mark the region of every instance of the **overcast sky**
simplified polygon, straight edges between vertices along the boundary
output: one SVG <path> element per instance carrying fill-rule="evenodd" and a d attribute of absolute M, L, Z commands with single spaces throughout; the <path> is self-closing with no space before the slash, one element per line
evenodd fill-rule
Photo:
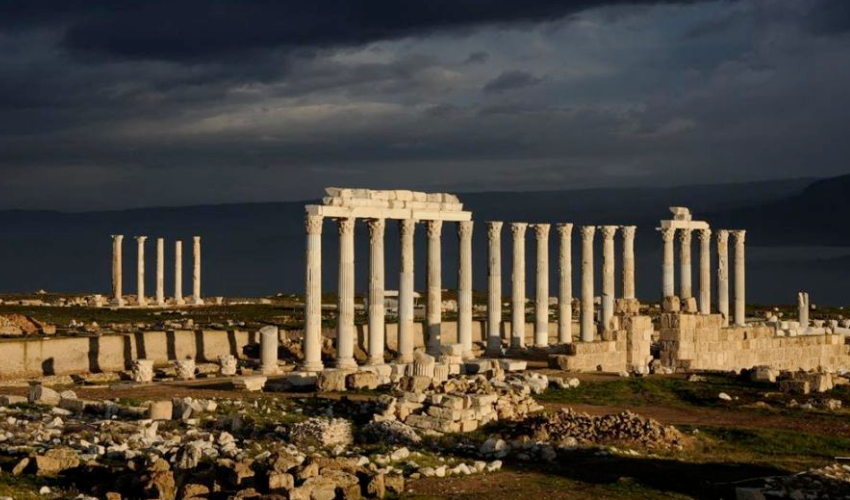
<path fill-rule="evenodd" d="M 0 6 L 0 208 L 45 208 L 73 210 L 248 201 L 292 200 L 319 197 L 325 185 L 457 191 L 557 189 L 608 186 L 703 183 L 836 175 L 850 171 L 850 2 L 843 0 L 777 0 L 680 2 L 527 0 L 399 0 L 177 1 L 10 0 Z"/>

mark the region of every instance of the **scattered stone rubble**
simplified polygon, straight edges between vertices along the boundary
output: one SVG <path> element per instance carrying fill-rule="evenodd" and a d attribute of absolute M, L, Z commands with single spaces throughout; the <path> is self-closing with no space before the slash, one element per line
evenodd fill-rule
<path fill-rule="evenodd" d="M 783 498 L 812 500 L 846 498 L 850 497 L 850 465 L 836 463 L 823 467 L 788 476 L 765 478 L 765 485 L 760 488 L 744 487 L 736 489 L 736 495 L 738 499 L 750 499 Z"/>

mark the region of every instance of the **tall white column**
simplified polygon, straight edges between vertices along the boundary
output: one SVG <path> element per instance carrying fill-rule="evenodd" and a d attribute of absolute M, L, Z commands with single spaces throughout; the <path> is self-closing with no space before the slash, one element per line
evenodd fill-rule
<path fill-rule="evenodd" d="M 279 331 L 277 326 L 267 325 L 260 329 L 261 353 L 261 372 L 268 375 L 279 373 L 278 359 L 279 337 Z"/>
<path fill-rule="evenodd" d="M 427 343 L 427 352 L 434 356 L 439 356 L 441 347 L 441 310 L 442 306 L 441 293 L 441 238 L 442 220 L 430 220 L 426 222 L 427 232 L 427 288 L 426 311 L 427 332 L 428 336 Z"/>
<path fill-rule="evenodd" d="M 147 301 L 145 295 L 145 264 L 144 247 L 147 236 L 136 236 L 137 246 L 137 304 L 140 306 L 147 306 Z"/>
<path fill-rule="evenodd" d="M 164 262 L 164 238 L 157 238 L 156 272 L 156 304 L 160 306 L 165 305 L 165 293 Z"/>
<path fill-rule="evenodd" d="M 572 234 L 573 224 L 569 223 L 562 223 L 555 226 L 559 236 L 559 285 L 558 318 L 558 342 L 564 344 L 572 342 L 572 302 L 573 298 L 572 281 Z"/>
<path fill-rule="evenodd" d="M 663 285 L 662 294 L 662 298 L 675 296 L 674 281 L 674 246 L 673 242 L 676 230 L 672 228 L 659 228 L 663 242 L 662 265 L 662 279 Z"/>
<path fill-rule="evenodd" d="M 185 301 L 183 297 L 183 290 L 182 277 L 183 279 L 182 263 L 183 259 L 182 254 L 182 241 L 179 240 L 175 241 L 174 266 L 174 301 L 175 305 L 184 305 Z"/>
<path fill-rule="evenodd" d="M 549 236 L 550 224 L 534 224 L 536 240 L 536 246 L 535 319 L 534 342 L 536 347 L 547 347 L 549 338 L 548 328 L 549 324 Z"/>
<path fill-rule="evenodd" d="M 486 352 L 488 356 L 498 356 L 502 354 L 501 345 L 502 298 L 501 253 L 501 234 L 503 223 L 498 221 L 490 221 L 488 225 L 488 298 L 487 321 L 487 348 Z"/>
<path fill-rule="evenodd" d="M 723 326 L 729 326 L 730 321 L 729 298 L 729 276 L 728 253 L 728 244 L 729 230 L 718 230 L 717 235 L 717 252 L 718 256 L 717 271 L 717 301 L 718 312 L 723 316 Z"/>
<path fill-rule="evenodd" d="M 680 298 L 684 300 L 693 297 L 692 284 L 691 251 L 692 233 L 692 229 L 679 229 L 678 236 L 680 247 Z"/>
<path fill-rule="evenodd" d="M 808 294 L 802 291 L 798 293 L 798 318 L 800 326 L 803 331 L 809 326 L 809 313 Z"/>
<path fill-rule="evenodd" d="M 591 342 L 595 340 L 594 319 L 594 285 L 593 252 L 593 242 L 595 230 L 595 226 L 584 226 L 581 228 L 582 242 L 581 279 L 581 340 L 587 342 Z"/>
<path fill-rule="evenodd" d="M 192 303 L 196 305 L 202 305 L 204 302 L 201 296 L 201 236 L 193 236 L 193 290 Z"/>
<path fill-rule="evenodd" d="M 603 238 L 603 253 L 602 258 L 603 262 L 602 287 L 602 330 L 607 331 L 611 329 L 611 323 L 614 313 L 615 283 L 615 270 L 614 261 L 615 257 L 614 246 L 614 239 L 618 226 L 606 225 L 599 228 L 601 230 Z"/>
<path fill-rule="evenodd" d="M 354 346 L 356 337 L 355 324 L 355 305 L 354 236 L 355 218 L 350 218 L 338 219 L 339 245 L 338 300 L 337 343 L 336 364 L 337 368 L 353 368 L 357 366 L 354 356 Z"/>
<path fill-rule="evenodd" d="M 367 222 L 370 234 L 370 267 L 369 296 L 368 312 L 369 348 L 367 364 L 372 365 L 384 364 L 385 328 L 384 303 L 384 247 L 385 219 L 372 219 Z"/>
<path fill-rule="evenodd" d="M 525 289 L 525 236 L 528 223 L 512 223 L 511 228 L 513 243 L 512 286 L 512 295 L 511 348 L 520 348 L 525 347 L 525 304 L 526 300 Z"/>
<path fill-rule="evenodd" d="M 409 363 L 413 361 L 414 313 L 414 237 L 416 224 L 413 219 L 399 220 L 400 246 L 401 251 L 398 302 L 398 340 L 399 362 L 404 363 Z"/>
<path fill-rule="evenodd" d="M 636 231 L 636 226 L 622 226 L 621 229 L 623 241 L 622 256 L 622 294 L 624 299 L 631 300 L 636 298 L 635 287 L 635 267 L 634 242 Z"/>
<path fill-rule="evenodd" d="M 737 230 L 732 233 L 735 244 L 735 290 L 734 305 L 735 303 L 734 318 L 735 324 L 741 326 L 745 325 L 745 307 L 746 303 L 745 284 L 745 230 Z"/>
<path fill-rule="evenodd" d="M 318 215 L 306 215 L 305 226 L 307 235 L 306 242 L 305 307 L 305 321 L 303 345 L 304 360 L 300 368 L 305 371 L 321 371 L 324 367 L 321 359 L 322 339 L 322 314 L 321 310 L 322 298 L 321 278 L 322 274 L 322 235 L 323 217 Z"/>
<path fill-rule="evenodd" d="M 458 225 L 459 247 L 458 304 L 458 342 L 463 345 L 463 356 L 468 359 L 473 357 L 472 346 L 472 243 L 473 221 L 460 221 Z"/>
<path fill-rule="evenodd" d="M 710 314 L 711 310 L 711 268 L 710 257 L 711 229 L 699 229 L 700 250 L 699 275 L 700 279 L 699 284 L 699 308 L 700 314 Z"/>
<path fill-rule="evenodd" d="M 123 284 L 122 253 L 123 235 L 112 235 L 113 245 L 112 276 L 112 304 L 116 306 L 123 306 L 125 302 L 123 298 Z"/>

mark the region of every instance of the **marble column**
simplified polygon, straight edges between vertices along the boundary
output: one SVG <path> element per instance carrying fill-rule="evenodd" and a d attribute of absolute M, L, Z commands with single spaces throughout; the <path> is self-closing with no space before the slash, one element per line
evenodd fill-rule
<path fill-rule="evenodd" d="M 266 375 L 276 374 L 279 373 L 278 359 L 279 337 L 279 331 L 277 326 L 268 325 L 260 329 L 261 357 L 261 372 Z"/>
<path fill-rule="evenodd" d="M 155 296 L 157 305 L 161 306 L 165 305 L 165 289 L 164 266 L 164 238 L 157 238 L 156 270 L 156 294 Z"/>
<path fill-rule="evenodd" d="M 548 347 L 549 335 L 548 331 L 549 323 L 549 236 L 550 224 L 534 224 L 536 243 L 536 269 L 535 292 L 535 318 L 534 343 L 536 347 Z"/>
<path fill-rule="evenodd" d="M 559 236 L 559 285 L 558 318 L 558 343 L 563 344 L 572 343 L 572 302 L 573 298 L 572 281 L 572 255 L 571 251 L 572 243 L 572 234 L 573 224 L 569 223 L 562 223 L 555 226 Z"/>
<path fill-rule="evenodd" d="M 137 304 L 140 306 L 147 306 L 147 301 L 145 295 L 145 264 L 144 247 L 147 236 L 136 236 L 137 246 Z"/>
<path fill-rule="evenodd" d="M 512 310 L 511 333 L 511 348 L 525 348 L 525 304 L 526 300 L 525 289 L 526 285 L 525 274 L 525 236 L 528 223 L 512 223 L 511 227 L 513 246 L 512 279 L 512 297 L 511 304 Z"/>
<path fill-rule="evenodd" d="M 182 241 L 179 240 L 175 241 L 174 266 L 174 301 L 175 305 L 184 305 L 185 301 L 183 297 L 183 287 L 182 280 L 183 276 L 182 265 L 183 260 L 182 253 Z"/>
<path fill-rule="evenodd" d="M 487 346 L 486 355 L 491 356 L 498 356 L 502 354 L 501 339 L 502 305 L 501 247 L 501 234 L 503 223 L 498 221 L 490 221 L 488 225 L 488 298 L 487 321 Z"/>
<path fill-rule="evenodd" d="M 603 236 L 602 275 L 602 330 L 607 331 L 611 329 L 611 322 L 614 315 L 615 282 L 614 247 L 614 239 L 618 226 L 606 225 L 599 228 Z"/>
<path fill-rule="evenodd" d="M 673 228 L 659 228 L 663 242 L 662 273 L 662 298 L 675 296 L 674 281 L 674 246 L 673 242 L 676 230 Z"/>
<path fill-rule="evenodd" d="M 427 338 L 427 352 L 433 356 L 439 356 L 441 348 L 441 310 L 442 306 L 441 289 L 441 238 L 442 220 L 430 220 L 426 222 L 427 232 L 427 272 L 426 281 L 427 287 L 426 310 Z"/>
<path fill-rule="evenodd" d="M 710 256 L 711 230 L 706 228 L 698 231 L 700 243 L 699 280 L 699 308 L 700 314 L 710 314 L 711 310 L 711 269 Z"/>
<path fill-rule="evenodd" d="M 355 218 L 350 218 L 338 219 L 339 251 L 337 340 L 336 367 L 341 368 L 356 368 L 357 364 L 354 358 L 354 347 L 356 338 L 355 321 L 355 291 L 354 246 Z"/>
<path fill-rule="evenodd" d="M 201 296 L 201 236 L 193 236 L 193 290 L 192 303 L 196 305 L 202 305 L 204 302 Z"/>
<path fill-rule="evenodd" d="M 809 313 L 808 294 L 802 291 L 798 293 L 798 321 L 799 321 L 801 330 L 804 331 L 808 328 L 809 324 Z"/>
<path fill-rule="evenodd" d="M 593 242 L 595 230 L 595 226 L 584 226 L 581 228 L 582 242 L 581 281 L 581 340 L 585 342 L 591 342 L 595 340 L 594 319 L 594 280 L 593 257 Z"/>
<path fill-rule="evenodd" d="M 463 357 L 469 359 L 473 357 L 472 346 L 472 246 L 473 221 L 462 221 L 458 223 L 459 249 L 458 292 L 458 342 L 463 345 Z"/>
<path fill-rule="evenodd" d="M 322 268 L 322 239 L 323 217 L 319 215 L 306 215 L 305 226 L 307 235 L 306 244 L 305 307 L 304 311 L 305 321 L 303 345 L 304 360 L 300 370 L 314 372 L 321 371 L 324 367 L 321 359 L 322 339 L 322 288 L 321 284 Z"/>
<path fill-rule="evenodd" d="M 636 226 L 622 226 L 621 229 L 623 241 L 622 256 L 622 294 L 624 299 L 631 300 L 636 299 L 635 286 L 635 267 L 634 242 L 636 231 Z"/>
<path fill-rule="evenodd" d="M 399 363 L 409 363 L 413 362 L 414 314 L 414 238 L 416 223 L 413 219 L 399 220 L 400 246 L 400 268 L 398 302 L 398 341 Z"/>
<path fill-rule="evenodd" d="M 746 303 L 745 284 L 745 230 L 732 231 L 735 245 L 735 269 L 734 282 L 735 292 L 734 303 L 735 307 L 734 312 L 734 320 L 735 324 L 741 326 L 745 325 L 745 307 Z"/>
<path fill-rule="evenodd" d="M 367 365 L 377 365 L 385 363 L 384 352 L 386 334 L 385 329 L 384 300 L 384 292 L 385 284 L 384 253 L 385 219 L 372 219 L 367 222 L 370 235 L 369 283 L 368 302 L 368 326 L 369 336 Z"/>
<path fill-rule="evenodd" d="M 112 235 L 113 245 L 112 274 L 112 298 L 111 303 L 116 306 L 123 306 L 125 303 L 123 296 L 123 284 L 122 253 L 123 235 Z"/>
<path fill-rule="evenodd" d="M 692 282 L 691 255 L 692 229 L 678 229 L 678 238 L 680 246 L 680 251 L 679 255 L 680 261 L 680 298 L 684 300 L 693 297 Z"/>
<path fill-rule="evenodd" d="M 717 303 L 718 312 L 723 316 L 723 326 L 729 326 L 730 321 L 729 306 L 729 277 L 728 254 L 728 243 L 729 231 L 720 229 L 717 233 L 717 238 L 716 242 L 718 259 L 717 266 Z"/>

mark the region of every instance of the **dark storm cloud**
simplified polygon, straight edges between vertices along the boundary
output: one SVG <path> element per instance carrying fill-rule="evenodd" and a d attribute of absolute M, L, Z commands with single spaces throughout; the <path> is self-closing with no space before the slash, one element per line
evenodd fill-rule
<path fill-rule="evenodd" d="M 837 34 L 850 32 L 850 2 L 843 0 L 817 0 L 807 14 L 806 18 L 809 29 L 816 33 L 827 34 Z"/>
<path fill-rule="evenodd" d="M 509 70 L 501 73 L 495 78 L 487 83 L 482 89 L 486 93 L 500 93 L 532 86 L 540 83 L 544 80 L 535 76 L 527 72 L 519 70 Z"/>

